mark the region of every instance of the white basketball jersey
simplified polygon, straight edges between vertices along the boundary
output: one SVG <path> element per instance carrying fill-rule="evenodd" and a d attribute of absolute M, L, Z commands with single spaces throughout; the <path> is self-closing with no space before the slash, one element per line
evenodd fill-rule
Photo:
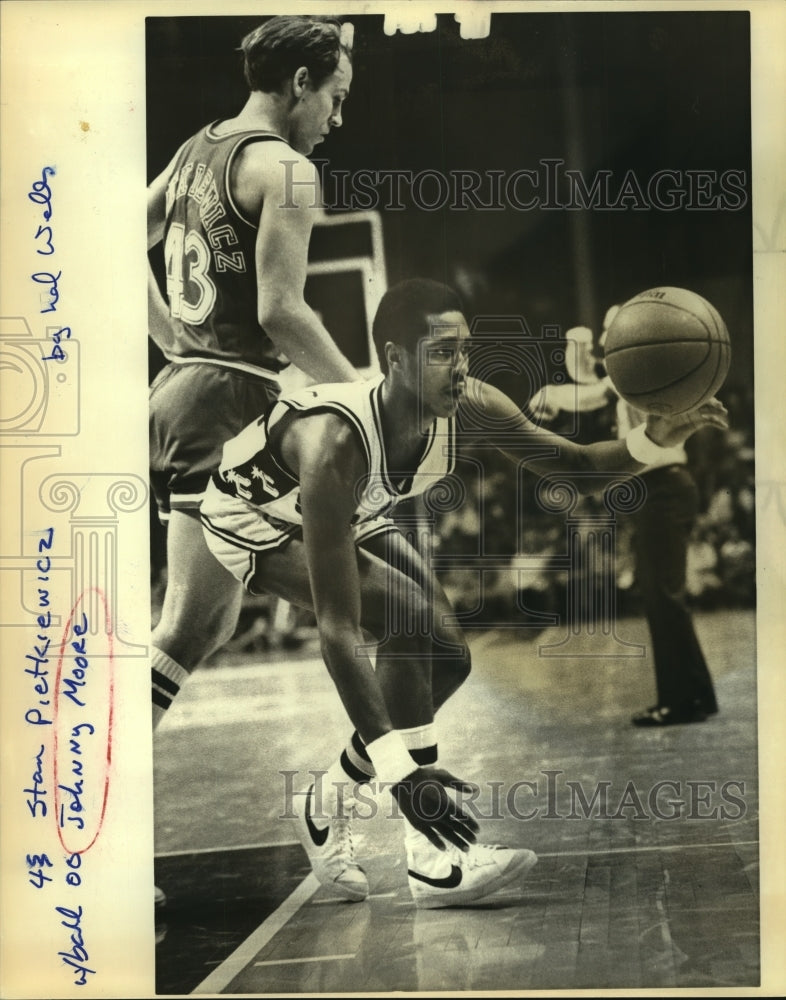
<path fill-rule="evenodd" d="M 358 503 L 353 520 L 355 524 L 384 515 L 403 499 L 421 494 L 452 472 L 455 462 L 455 426 L 453 418 L 439 418 L 431 425 L 418 466 L 412 474 L 397 477 L 389 468 L 384 444 L 380 414 L 380 399 L 384 377 L 378 376 L 368 381 L 314 386 L 280 397 L 265 415 L 247 427 L 224 446 L 222 461 L 212 479 L 219 490 L 261 508 L 268 517 L 288 523 L 302 524 L 299 483 L 269 440 L 278 422 L 288 414 L 335 413 L 353 427 L 364 450 L 367 464 L 367 474 L 357 487 Z"/>

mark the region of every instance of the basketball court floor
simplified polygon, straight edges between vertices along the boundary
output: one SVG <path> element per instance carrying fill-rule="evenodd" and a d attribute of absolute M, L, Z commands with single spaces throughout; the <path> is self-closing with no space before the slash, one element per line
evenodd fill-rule
<path fill-rule="evenodd" d="M 532 848 L 540 861 L 526 877 L 470 908 L 416 911 L 408 891 L 401 819 L 390 816 L 392 799 L 385 791 L 356 824 L 356 852 L 369 877 L 372 892 L 366 903 L 343 903 L 315 882 L 288 815 L 289 794 L 310 782 L 309 770 L 325 770 L 351 733 L 344 712 L 314 645 L 282 658 L 204 668 L 191 678 L 158 733 L 156 745 L 156 880 L 169 899 L 157 919 L 157 992 L 257 995 L 512 990 L 747 988 L 759 983 L 759 916 L 755 642 L 753 611 L 721 611 L 696 614 L 696 626 L 715 680 L 721 712 L 703 723 L 647 731 L 630 726 L 630 715 L 654 702 L 651 662 L 643 658 L 604 658 L 604 637 L 592 639 L 593 657 L 545 658 L 538 655 L 543 639 L 518 629 L 471 633 L 474 674 L 439 716 L 441 764 L 481 788 L 474 803 L 483 841 Z M 626 642 L 647 643 L 643 619 L 621 620 L 617 631 Z"/>

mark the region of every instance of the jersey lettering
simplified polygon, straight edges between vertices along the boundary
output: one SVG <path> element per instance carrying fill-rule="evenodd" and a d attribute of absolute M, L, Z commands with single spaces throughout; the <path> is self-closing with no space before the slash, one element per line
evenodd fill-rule
<path fill-rule="evenodd" d="M 253 495 L 251 489 L 252 484 L 250 479 L 241 475 L 235 468 L 221 473 L 222 478 L 227 482 L 232 484 L 236 495 L 246 500 L 253 500 Z"/>
<path fill-rule="evenodd" d="M 167 184 L 164 241 L 166 282 L 174 335 L 172 354 L 180 358 L 197 356 L 232 362 L 244 362 L 264 369 L 279 370 L 284 362 L 274 344 L 259 325 L 255 256 L 257 227 L 238 215 L 232 202 L 229 171 L 234 155 L 249 142 L 271 138 L 265 131 L 251 130 L 223 135 L 215 134 L 210 125 L 184 143 L 177 155 L 174 168 Z"/>
<path fill-rule="evenodd" d="M 274 478 L 270 475 L 257 467 L 254 464 L 251 469 L 251 475 L 253 479 L 259 480 L 264 491 L 270 498 L 277 499 L 280 495 L 280 491 L 277 487 Z"/>
<path fill-rule="evenodd" d="M 214 255 L 214 259 L 216 271 L 223 272 L 230 270 L 240 273 L 245 273 L 246 267 L 244 257 L 242 251 L 235 251 L 230 255 L 222 251 L 216 251 Z"/>
<path fill-rule="evenodd" d="M 217 250 L 227 246 L 238 244 L 238 239 L 234 229 L 230 224 L 226 223 L 225 224 L 208 232 L 208 240 L 212 249 Z"/>
<path fill-rule="evenodd" d="M 206 192 L 214 182 L 214 175 L 211 169 L 201 163 L 198 164 L 194 178 L 189 190 L 189 197 L 193 199 L 197 204 L 200 204 Z"/>
<path fill-rule="evenodd" d="M 249 425 L 238 435 L 225 444 L 218 474 L 223 483 L 222 490 L 259 507 L 270 517 L 286 523 L 302 523 L 299 482 L 296 476 L 284 468 L 280 455 L 268 439 L 268 428 L 275 430 L 286 415 L 334 412 L 355 427 L 366 453 L 368 473 L 357 482 L 352 523 L 356 525 L 380 516 L 387 517 L 400 500 L 422 493 L 451 473 L 454 463 L 453 420 L 441 419 L 432 430 L 433 436 L 412 473 L 393 482 L 388 471 L 378 407 L 382 381 L 381 376 L 375 383 L 362 382 L 303 389 L 283 398 L 262 418 Z M 439 445 L 431 447 L 437 437 Z"/>
<path fill-rule="evenodd" d="M 188 162 L 180 170 L 177 188 L 176 197 L 181 197 L 186 194 L 190 180 L 190 176 L 193 170 L 194 166 L 193 162 Z"/>

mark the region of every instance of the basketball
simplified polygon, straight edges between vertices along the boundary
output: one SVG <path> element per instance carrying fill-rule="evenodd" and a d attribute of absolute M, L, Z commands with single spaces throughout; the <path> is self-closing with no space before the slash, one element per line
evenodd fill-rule
<path fill-rule="evenodd" d="M 674 287 L 659 287 L 642 292 L 622 305 L 608 329 L 605 341 L 605 362 L 608 375 L 620 396 L 633 407 L 645 412 L 665 416 L 673 416 L 695 408 L 713 397 L 725 380 L 730 365 L 731 349 L 728 331 L 719 313 L 708 301 L 692 291 Z"/>

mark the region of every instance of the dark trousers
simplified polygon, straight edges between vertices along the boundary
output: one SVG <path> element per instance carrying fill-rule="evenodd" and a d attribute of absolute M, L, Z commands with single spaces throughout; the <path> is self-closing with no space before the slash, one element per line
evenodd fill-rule
<path fill-rule="evenodd" d="M 672 465 L 651 470 L 642 476 L 647 488 L 646 502 L 632 517 L 635 531 L 634 544 L 637 577 L 652 640 L 658 703 L 675 709 L 688 708 L 698 701 L 706 712 L 718 711 L 711 677 L 697 637 L 686 601 L 686 565 L 689 536 L 698 511 L 698 489 L 688 469 L 682 465 Z"/>

